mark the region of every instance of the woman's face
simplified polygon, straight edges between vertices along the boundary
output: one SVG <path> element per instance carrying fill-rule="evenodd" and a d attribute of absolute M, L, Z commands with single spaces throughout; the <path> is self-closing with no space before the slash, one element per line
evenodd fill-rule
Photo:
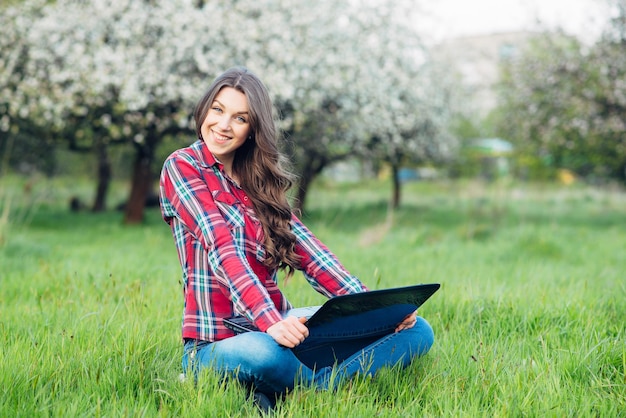
<path fill-rule="evenodd" d="M 216 96 L 201 127 L 202 138 L 213 155 L 223 164 L 229 169 L 232 167 L 235 152 L 246 140 L 250 134 L 251 130 L 249 119 L 249 111 L 248 102 L 246 96 L 240 91 L 230 87 L 223 87 Z"/>

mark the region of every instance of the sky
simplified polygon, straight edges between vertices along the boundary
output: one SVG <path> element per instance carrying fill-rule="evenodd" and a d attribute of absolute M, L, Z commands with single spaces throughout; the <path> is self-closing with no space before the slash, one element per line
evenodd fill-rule
<path fill-rule="evenodd" d="M 421 3 L 425 13 L 423 21 L 419 23 L 435 41 L 462 36 L 475 35 L 522 30 L 536 30 L 547 27 L 551 29 L 562 27 L 566 32 L 579 36 L 582 40 L 591 41 L 598 35 L 608 13 L 605 0 L 426 0 Z"/>

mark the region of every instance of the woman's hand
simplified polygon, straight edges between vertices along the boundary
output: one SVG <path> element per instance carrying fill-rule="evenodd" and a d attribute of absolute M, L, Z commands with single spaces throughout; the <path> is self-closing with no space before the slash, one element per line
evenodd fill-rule
<path fill-rule="evenodd" d="M 303 342 L 305 338 L 307 338 L 309 334 L 309 329 L 303 324 L 307 321 L 306 317 L 297 318 L 297 317 L 292 316 L 284 319 L 268 328 L 266 332 L 279 344 L 289 348 L 293 348 Z"/>
<path fill-rule="evenodd" d="M 404 318 L 401 323 L 398 324 L 394 332 L 398 332 L 407 329 L 412 328 L 416 323 L 416 319 L 417 311 L 415 311 Z"/>

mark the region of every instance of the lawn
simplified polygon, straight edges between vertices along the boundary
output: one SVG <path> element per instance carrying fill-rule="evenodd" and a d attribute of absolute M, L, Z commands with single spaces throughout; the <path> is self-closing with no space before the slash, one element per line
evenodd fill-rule
<path fill-rule="evenodd" d="M 389 186 L 381 181 L 364 184 L 317 183 L 302 220 L 337 254 L 347 268 L 373 289 L 424 282 L 441 282 L 442 288 L 419 311 L 435 328 L 436 342 L 429 354 L 404 372 L 385 370 L 372 379 L 359 378 L 329 394 L 299 387 L 278 406 L 277 416 L 293 417 L 504 416 L 626 417 L 626 193 L 576 185 L 565 188 L 550 185 L 458 183 L 408 183 L 403 189 L 403 206 L 390 216 L 386 204 Z M 41 197 L 33 208 L 14 204 L 0 249 L 0 417 L 148 416 L 255 416 L 255 410 L 237 385 L 226 385 L 208 373 L 197 382 L 180 382 L 180 317 L 182 306 L 179 265 L 169 231 L 156 209 L 150 209 L 142 226 L 124 226 L 121 213 L 71 213 L 66 210 L 67 181 L 42 180 L 28 193 Z M 295 305 L 320 304 L 323 300 L 297 275 L 283 288 Z"/>

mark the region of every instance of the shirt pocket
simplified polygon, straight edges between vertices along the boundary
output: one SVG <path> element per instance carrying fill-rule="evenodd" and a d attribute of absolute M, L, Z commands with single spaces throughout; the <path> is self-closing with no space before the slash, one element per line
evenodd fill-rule
<path fill-rule="evenodd" d="M 236 197 L 229 193 L 224 191 L 217 191 L 213 193 L 214 200 L 224 219 L 231 230 L 242 233 L 245 227 L 245 219 L 244 214 L 240 208 L 241 204 Z"/>

